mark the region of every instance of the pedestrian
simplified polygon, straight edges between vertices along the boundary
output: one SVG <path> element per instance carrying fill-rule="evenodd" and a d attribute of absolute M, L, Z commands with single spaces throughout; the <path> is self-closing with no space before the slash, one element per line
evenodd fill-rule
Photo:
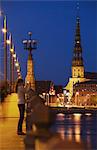
<path fill-rule="evenodd" d="M 24 120 L 25 106 L 25 92 L 24 83 L 23 79 L 18 79 L 16 87 L 16 91 L 18 98 L 18 104 L 19 114 L 20 116 L 19 117 L 17 129 L 17 134 L 20 135 L 25 135 L 25 134 L 22 130 L 23 120 Z"/>

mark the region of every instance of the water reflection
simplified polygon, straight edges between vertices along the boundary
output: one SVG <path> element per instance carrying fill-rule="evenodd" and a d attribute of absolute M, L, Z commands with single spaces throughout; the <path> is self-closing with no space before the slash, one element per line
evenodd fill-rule
<path fill-rule="evenodd" d="M 81 117 L 82 114 L 76 113 L 73 114 L 75 123 L 80 123 Z"/>
<path fill-rule="evenodd" d="M 77 113 L 73 114 L 74 119 L 73 117 L 75 124 L 75 132 L 74 130 L 75 137 L 75 141 L 80 143 L 81 141 L 80 132 L 81 134 L 81 125 L 80 127 L 81 114 L 75 114 Z"/>
<path fill-rule="evenodd" d="M 97 117 L 96 113 L 95 115 L 88 113 L 90 114 L 79 114 L 73 113 L 75 114 L 69 114 L 65 115 L 61 114 L 62 115 L 58 114 L 57 113 L 56 122 L 56 123 L 54 127 L 56 128 L 56 132 L 59 133 L 62 139 L 78 143 L 81 144 L 82 142 L 85 148 L 87 145 L 87 149 L 91 149 L 96 150 L 97 148 L 97 141 L 93 138 L 97 139 Z"/>

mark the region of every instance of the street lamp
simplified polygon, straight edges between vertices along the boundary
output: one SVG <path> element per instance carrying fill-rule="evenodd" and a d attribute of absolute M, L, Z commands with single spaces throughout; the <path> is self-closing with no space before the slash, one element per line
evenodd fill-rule
<path fill-rule="evenodd" d="M 13 34 L 9 33 L 9 37 L 10 45 L 10 82 L 11 90 L 10 88 L 11 92 L 13 92 L 14 84 L 14 60 L 13 56 L 14 50 L 14 46 L 12 42 L 12 35 Z"/>
<path fill-rule="evenodd" d="M 10 54 L 10 92 L 13 92 L 14 88 L 14 56 L 13 58 L 14 50 L 14 45 L 12 41 L 12 34 L 11 33 L 7 31 L 8 35 L 8 40 L 6 40 L 6 42 L 9 46 Z"/>
<path fill-rule="evenodd" d="M 31 52 L 31 51 L 37 48 L 37 41 L 33 39 L 31 39 L 32 33 L 33 32 L 28 32 L 29 38 L 29 40 L 23 40 L 24 48 L 25 49 L 29 50 L 30 54 Z"/>
<path fill-rule="evenodd" d="M 9 46 L 10 52 L 10 92 L 13 92 L 14 90 L 14 82 L 15 74 L 14 76 L 15 70 L 15 66 L 17 70 L 18 67 L 19 69 L 19 64 L 17 59 L 16 56 L 17 58 L 15 51 L 15 47 L 12 41 L 12 34 L 9 32 L 8 31 L 9 35 L 9 39 L 6 41 Z"/>
<path fill-rule="evenodd" d="M 5 33 L 8 31 L 4 28 L 2 28 L 2 32 Z"/>
<path fill-rule="evenodd" d="M 3 16 L 3 26 L 2 30 L 4 37 L 4 80 L 6 84 L 7 82 L 7 77 L 8 73 L 7 70 L 8 72 L 7 68 L 8 70 L 7 63 L 8 59 L 7 61 L 8 58 L 7 53 L 7 43 L 9 45 L 10 53 L 10 83 L 11 89 L 10 87 L 11 92 L 13 92 L 14 84 L 14 71 L 15 67 L 14 69 L 14 63 L 17 62 L 16 57 L 14 53 L 14 49 L 15 49 L 13 44 L 12 41 L 12 34 L 8 31 L 7 26 L 7 19 L 5 14 L 1 11 L 0 12 L 0 16 Z M 9 39 L 7 39 L 7 36 L 9 36 Z"/>
<path fill-rule="evenodd" d="M 27 64 L 27 75 L 25 81 L 25 82 L 30 84 L 33 90 L 35 90 L 35 85 L 34 70 L 33 60 L 32 53 L 31 53 L 33 49 L 34 51 L 37 47 L 37 41 L 31 38 L 32 34 L 32 32 L 28 32 L 29 38 L 28 40 L 24 40 L 23 42 L 24 46 L 24 49 L 28 50 L 29 52 Z"/>
<path fill-rule="evenodd" d="M 4 16 L 3 17 L 3 27 L 2 31 L 4 34 L 4 80 L 6 84 L 7 82 L 7 41 L 6 43 L 7 39 L 7 19 L 3 12 L 0 12 L 0 15 Z"/>

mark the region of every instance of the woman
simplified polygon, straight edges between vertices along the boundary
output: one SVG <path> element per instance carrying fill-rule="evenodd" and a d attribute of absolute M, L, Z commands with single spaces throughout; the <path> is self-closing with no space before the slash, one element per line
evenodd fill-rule
<path fill-rule="evenodd" d="M 25 91 L 23 79 L 18 79 L 16 87 L 16 91 L 18 96 L 18 106 L 20 115 L 18 123 L 17 132 L 18 135 L 25 135 L 25 134 L 22 130 L 23 120 L 24 120 L 25 106 Z"/>

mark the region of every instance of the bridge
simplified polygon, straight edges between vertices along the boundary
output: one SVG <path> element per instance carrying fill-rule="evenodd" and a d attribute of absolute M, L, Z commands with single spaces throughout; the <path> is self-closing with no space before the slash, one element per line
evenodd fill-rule
<path fill-rule="evenodd" d="M 70 106 L 66 107 L 50 107 L 51 110 L 57 114 L 59 113 L 68 114 L 74 114 L 75 113 L 80 114 L 78 113 L 82 114 L 86 114 L 87 115 L 92 114 L 97 115 L 97 106 L 85 106 L 87 107 L 83 106 L 79 106 L 78 108 L 78 106 L 72 107 L 74 106 Z"/>
<path fill-rule="evenodd" d="M 16 80 L 20 78 L 22 78 L 21 71 L 21 69 L 18 57 L 16 51 L 15 46 L 13 42 L 13 38 L 12 34 L 9 30 L 8 27 L 8 23 L 6 15 L 2 12 L 0 12 L 0 14 L 2 17 L 0 19 L 2 25 L 1 34 L 0 52 L 1 67 L 0 65 L 0 97 L 1 101 L 8 93 L 14 93 L 15 89 Z M 32 32 L 28 32 L 29 38 L 28 40 L 24 40 L 23 42 L 24 46 L 24 49 L 26 49 L 30 52 L 29 53 L 27 64 L 27 75 L 25 80 L 25 84 L 29 84 L 28 83 L 31 85 L 32 89 L 35 89 L 34 69 L 33 65 L 32 50 L 37 48 L 37 41 L 31 38 Z"/>

